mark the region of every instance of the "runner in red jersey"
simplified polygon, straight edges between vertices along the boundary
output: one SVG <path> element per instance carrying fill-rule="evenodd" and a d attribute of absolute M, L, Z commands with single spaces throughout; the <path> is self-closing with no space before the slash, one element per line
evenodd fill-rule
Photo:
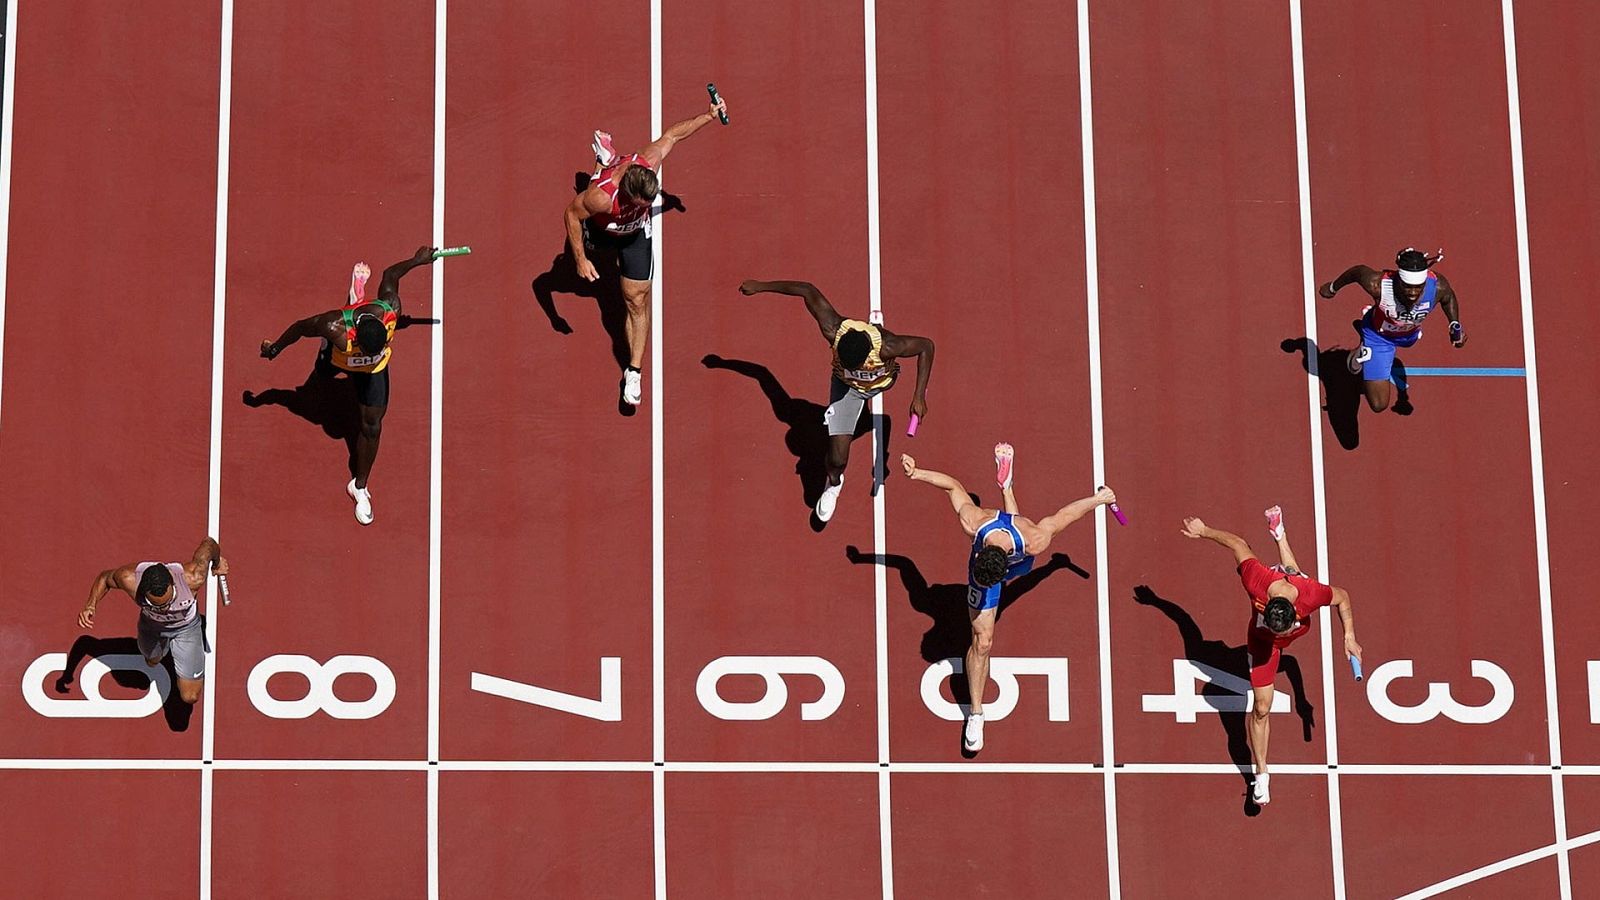
<path fill-rule="evenodd" d="M 1255 772 L 1251 793 L 1255 803 L 1263 805 L 1270 801 L 1267 755 L 1274 684 L 1282 649 L 1310 630 L 1310 615 L 1318 609 L 1330 605 L 1338 611 L 1344 627 L 1344 651 L 1359 662 L 1362 650 L 1355 637 L 1350 595 L 1344 589 L 1325 585 L 1303 574 L 1288 544 L 1279 507 L 1266 510 L 1269 533 L 1275 540 L 1281 564 L 1269 568 L 1258 559 L 1242 536 L 1208 527 L 1200 518 L 1185 518 L 1182 533 L 1191 539 L 1208 539 L 1233 551 L 1237 572 L 1253 606 L 1247 639 L 1252 697 L 1248 731 Z"/>
<path fill-rule="evenodd" d="M 569 248 L 578 274 L 587 281 L 598 281 L 599 273 L 588 254 L 603 252 L 616 256 L 619 264 L 621 286 L 627 309 L 626 332 L 630 356 L 621 384 L 623 402 L 630 408 L 642 402 L 642 368 L 651 319 L 652 258 L 651 208 L 659 192 L 659 172 L 662 164 L 674 146 L 726 112 L 726 102 L 719 98 L 703 114 L 678 122 L 636 154 L 616 154 L 609 133 L 595 131 L 594 149 L 598 168 L 587 189 L 575 197 L 563 212 Z"/>

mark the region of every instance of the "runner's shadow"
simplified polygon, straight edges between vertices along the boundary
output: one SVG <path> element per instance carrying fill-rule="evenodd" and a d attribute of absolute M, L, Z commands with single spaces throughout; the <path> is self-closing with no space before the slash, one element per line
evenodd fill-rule
<path fill-rule="evenodd" d="M 755 380 L 770 404 L 773 415 L 788 428 L 785 437 L 785 446 L 796 459 L 795 472 L 800 481 L 802 502 L 809 509 L 814 507 L 823 490 L 826 478 L 826 457 L 829 439 L 824 418 L 825 407 L 819 403 L 791 396 L 767 367 L 749 361 L 728 359 L 709 353 L 701 361 L 706 368 L 727 370 Z M 858 423 L 855 437 L 859 437 L 874 428 L 874 417 L 865 414 Z M 812 526 L 820 531 L 815 520 Z M 882 426 L 887 431 L 887 421 Z"/>
<path fill-rule="evenodd" d="M 81 635 L 68 651 L 62 673 L 53 685 L 57 694 L 67 694 L 76 677 L 76 673 L 86 659 L 114 655 L 142 657 L 135 638 L 98 638 L 91 635 Z M 162 710 L 169 729 L 174 732 L 183 732 L 187 730 L 194 709 L 193 705 L 184 702 L 175 688 L 164 694 Z M 151 683 L 149 677 L 142 672 L 112 668 L 109 677 L 120 686 L 135 690 L 147 690 Z M 176 686 L 177 677 L 170 655 L 162 660 L 162 667 L 168 674 L 170 684 Z"/>
<path fill-rule="evenodd" d="M 948 659 L 964 657 L 971 644 L 971 628 L 967 602 L 967 587 L 965 583 L 929 584 L 914 561 L 901 554 L 865 554 L 854 546 L 847 546 L 846 555 L 851 563 L 861 565 L 883 565 L 897 572 L 913 609 L 929 618 L 930 624 L 921 641 L 921 654 L 925 661 L 932 663 Z M 997 623 L 1011 605 L 1036 588 L 1049 576 L 1062 569 L 1070 570 L 1084 580 L 1091 574 L 1073 563 L 1067 554 L 1055 553 L 1046 562 L 1027 574 L 1009 582 L 1003 587 L 996 618 Z M 964 679 L 952 679 L 962 683 L 953 686 L 953 693 L 959 693 L 958 703 L 968 703 Z"/>
<path fill-rule="evenodd" d="M 1316 377 L 1322 385 L 1324 401 L 1323 409 L 1341 447 L 1347 450 L 1355 450 L 1359 444 L 1358 413 L 1364 402 L 1364 385 L 1361 376 L 1350 372 L 1346 366 L 1352 350 L 1337 346 L 1321 351 L 1310 338 L 1302 336 L 1283 340 L 1279 346 L 1285 354 L 1301 353 L 1301 367 Z"/>
<path fill-rule="evenodd" d="M 1206 639 L 1191 615 L 1181 606 L 1156 594 L 1148 585 L 1138 585 L 1134 592 L 1134 602 L 1155 608 L 1170 619 L 1177 628 L 1183 643 L 1184 658 L 1221 672 L 1243 677 L 1248 682 L 1249 663 L 1246 645 L 1231 646 L 1219 640 Z M 1246 730 L 1245 712 L 1219 710 L 1217 716 L 1225 732 L 1230 760 L 1238 768 L 1245 783 L 1245 814 L 1252 816 L 1259 814 L 1259 809 L 1250 798 L 1253 766 Z M 1290 681 L 1294 709 L 1301 721 L 1304 742 L 1312 742 L 1315 711 L 1305 692 L 1302 674 L 1297 659 L 1286 652 L 1280 658 L 1280 668 Z M 1232 697 L 1237 695 L 1208 683 L 1201 691 L 1203 697 Z"/>
<path fill-rule="evenodd" d="M 355 386 L 346 375 L 319 375 L 314 369 L 303 384 L 293 389 L 272 388 L 258 393 L 246 390 L 241 397 L 243 404 L 253 409 L 265 406 L 279 406 L 293 415 L 321 428 L 327 437 L 344 442 L 347 452 L 347 469 L 354 475 L 356 440 L 360 430 L 360 414 Z"/>

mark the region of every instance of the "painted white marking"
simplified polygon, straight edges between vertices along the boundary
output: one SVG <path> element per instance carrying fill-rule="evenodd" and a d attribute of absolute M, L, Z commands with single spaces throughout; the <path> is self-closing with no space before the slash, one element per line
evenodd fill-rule
<path fill-rule="evenodd" d="M 433 316 L 439 323 L 430 330 L 431 350 L 429 449 L 429 559 L 428 584 L 427 753 L 429 761 L 438 761 L 440 740 L 442 506 L 443 381 L 445 366 L 445 260 L 435 261 L 430 272 Z M 435 2 L 433 140 L 432 246 L 445 247 L 445 181 L 448 0 Z M 439 898 L 438 781 L 436 768 L 429 768 L 427 792 L 427 893 L 430 900 Z"/>
<path fill-rule="evenodd" d="M 476 672 L 471 673 L 471 688 L 476 691 L 601 721 L 622 721 L 621 657 L 604 657 L 600 659 L 601 675 L 600 698 L 591 699 Z"/>
<path fill-rule="evenodd" d="M 1522 133 L 1513 0 L 1501 0 L 1508 107 L 1508 133 L 1510 148 L 1525 375 L 1524 382 L 1528 420 L 1534 531 L 1539 594 L 1547 727 L 1551 765 L 1558 768 L 1562 763 L 1551 583 L 1540 405 Z M 1562 769 L 1552 768 L 1552 801 L 1558 852 L 1558 875 L 1563 897 L 1571 894 L 1569 857 L 1564 842 L 1567 836 L 1566 810 Z"/>
<path fill-rule="evenodd" d="M 172 687 L 170 677 L 164 668 L 148 666 L 139 654 L 107 654 L 86 659 L 77 678 L 84 699 L 53 697 L 46 693 L 43 682 L 50 674 L 64 671 L 68 654 L 59 652 L 40 655 L 25 671 L 22 682 L 22 693 L 27 704 L 38 714 L 52 718 L 142 718 L 160 710 Z M 145 695 L 131 699 L 107 699 L 101 691 L 101 680 L 113 670 L 138 672 L 150 679 Z"/>
<path fill-rule="evenodd" d="M 1195 661 L 1186 659 L 1173 659 L 1173 693 L 1169 695 L 1147 694 L 1142 696 L 1143 712 L 1173 713 L 1178 723 L 1196 723 L 1198 713 L 1247 712 L 1253 708 L 1253 693 L 1248 680 Z M 1281 691 L 1274 691 L 1271 709 L 1272 713 L 1287 713 L 1290 708 L 1289 696 Z M 1197 689 L 1200 683 L 1210 684 L 1231 694 L 1206 694 Z"/>
<path fill-rule="evenodd" d="M 247 694 L 259 711 L 272 718 L 303 719 L 321 711 L 336 719 L 370 719 L 384 712 L 393 701 L 396 691 L 396 682 L 392 672 L 384 663 L 374 657 L 361 655 L 338 655 L 323 663 L 302 654 L 277 654 L 261 660 L 252 670 L 247 679 Z M 272 695 L 267 685 L 272 676 L 281 673 L 296 673 L 307 679 L 309 686 L 305 696 L 294 700 L 282 700 Z M 334 684 L 340 677 L 353 674 L 365 675 L 374 683 L 373 695 L 362 701 L 343 700 L 334 693 Z"/>
<path fill-rule="evenodd" d="M 231 150 L 231 91 L 234 0 L 223 0 L 221 5 L 217 155 L 217 175 L 215 197 L 213 299 L 213 321 L 211 367 L 207 534 L 221 542 L 220 519 L 224 372 L 228 245 L 227 241 Z M 210 766 L 201 768 L 200 831 L 200 900 L 209 900 L 212 886 L 213 775 Z M 219 589 L 214 589 L 207 603 L 206 631 L 212 652 L 204 654 L 205 681 L 209 684 L 217 684 L 220 616 L 221 604 L 215 603 Z M 215 758 L 215 719 L 218 695 L 211 691 L 202 704 L 202 759 L 209 761 Z"/>
<path fill-rule="evenodd" d="M 1047 690 L 1047 721 L 1069 722 L 1068 659 L 1064 657 L 1040 658 L 1016 657 L 991 657 L 989 676 L 998 688 L 996 700 L 984 703 L 984 718 L 988 721 L 1002 720 L 1013 712 L 1021 696 L 1017 675 L 1037 675 L 1045 677 Z M 939 718 L 949 721 L 962 721 L 968 711 L 966 704 L 957 704 L 944 698 L 940 685 L 954 675 L 964 674 L 964 659 L 950 658 L 927 665 L 920 682 L 920 693 L 925 706 Z"/>
<path fill-rule="evenodd" d="M 1095 484 L 1106 484 L 1098 280 L 1097 225 L 1089 16 L 1089 0 L 1077 0 L 1077 38 L 1084 220 L 1092 459 Z M 1095 511 L 1098 643 L 1101 713 L 1101 749 L 1108 866 L 1109 896 L 1114 900 L 1121 897 L 1115 777 L 1108 555 L 1105 508 L 1101 507 Z"/>
<path fill-rule="evenodd" d="M 1428 722 L 1441 715 L 1462 724 L 1489 724 L 1503 717 L 1513 704 L 1515 693 L 1513 682 L 1504 669 L 1489 661 L 1471 660 L 1472 676 L 1489 682 L 1494 691 L 1489 701 L 1477 706 L 1464 705 L 1452 698 L 1450 684 L 1443 682 L 1430 682 L 1427 699 L 1413 706 L 1402 706 L 1392 701 L 1388 695 L 1389 685 L 1397 679 L 1413 677 L 1413 660 L 1389 660 L 1375 668 L 1367 678 L 1367 695 L 1372 708 L 1385 719 L 1400 724 L 1418 724 Z"/>
<path fill-rule="evenodd" d="M 658 764 L 665 762 L 664 731 L 665 656 L 664 639 L 664 459 L 663 454 L 664 414 L 663 316 L 664 266 L 664 216 L 655 216 L 652 237 L 653 267 L 651 345 L 651 406 L 652 651 L 652 760 Z M 650 135 L 660 135 L 664 129 L 663 103 L 662 0 L 650 0 Z M 656 900 L 667 900 L 664 776 L 658 768 L 653 777 L 653 810 L 654 891 Z M 663 164 L 660 176 L 664 185 L 666 171 Z"/>
<path fill-rule="evenodd" d="M 1589 695 L 1589 711 L 1591 724 L 1600 724 L 1600 660 L 1589 660 L 1587 664 L 1587 675 Z"/>
<path fill-rule="evenodd" d="M 753 721 L 771 719 L 783 710 L 788 700 L 788 687 L 785 675 L 807 675 L 815 677 L 822 683 L 823 691 L 818 699 L 800 704 L 801 720 L 814 721 L 826 719 L 838 709 L 844 699 L 845 683 L 840 671 L 828 660 L 814 656 L 724 656 L 713 660 L 702 669 L 696 681 L 696 693 L 700 703 L 712 716 L 731 721 Z M 727 701 L 717 692 L 720 679 L 730 675 L 758 675 L 765 682 L 765 692 L 760 699 L 752 701 Z"/>
<path fill-rule="evenodd" d="M 5 316 L 9 244 L 9 228 L 10 194 L 13 154 L 15 94 L 15 63 L 17 47 L 17 32 L 18 10 L 21 0 L 14 0 L 6 4 L 5 49 L 3 84 L 3 100 L 0 104 L 0 384 L 3 384 Z"/>

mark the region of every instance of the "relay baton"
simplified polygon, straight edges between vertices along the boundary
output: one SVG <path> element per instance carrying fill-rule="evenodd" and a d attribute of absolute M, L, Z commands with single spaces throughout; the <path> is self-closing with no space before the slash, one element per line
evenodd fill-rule
<path fill-rule="evenodd" d="M 920 418 L 917 414 L 913 413 L 910 417 L 906 434 L 909 436 L 915 436 L 920 423 Z"/>
<path fill-rule="evenodd" d="M 1109 505 L 1109 510 L 1120 525 L 1125 526 L 1129 523 L 1118 505 L 1114 502 Z M 1105 489 L 1105 485 L 1101 485 L 1097 490 L 1101 489 Z"/>
<path fill-rule="evenodd" d="M 226 575 L 216 575 L 218 582 L 219 592 L 224 605 L 230 605 L 231 601 L 228 583 Z"/>
<path fill-rule="evenodd" d="M 707 83 L 706 87 L 712 103 L 715 104 L 721 101 L 719 95 L 714 83 Z M 722 125 L 729 125 L 729 118 L 725 111 L 718 111 L 718 117 Z"/>
<path fill-rule="evenodd" d="M 1352 655 L 1348 658 L 1355 682 L 1362 682 L 1364 679 L 1362 667 L 1360 661 Z"/>
<path fill-rule="evenodd" d="M 466 255 L 470 254 L 472 251 L 470 246 L 455 247 L 438 249 L 433 252 L 433 258 L 437 259 L 442 257 L 446 257 Z"/>

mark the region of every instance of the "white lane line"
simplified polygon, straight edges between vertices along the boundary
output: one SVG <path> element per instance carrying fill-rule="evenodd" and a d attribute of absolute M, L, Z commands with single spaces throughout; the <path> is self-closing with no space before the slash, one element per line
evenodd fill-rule
<path fill-rule="evenodd" d="M 3 100 L 0 106 L 0 384 L 3 384 L 4 364 L 4 342 L 9 242 L 10 189 L 11 185 L 15 94 L 15 61 L 17 49 L 18 8 L 22 0 L 12 0 L 7 6 L 5 33 L 5 47 Z"/>
<path fill-rule="evenodd" d="M 215 194 L 213 305 L 208 466 L 207 534 L 221 542 L 220 520 L 227 267 L 231 134 L 231 96 L 234 8 L 233 0 L 223 0 L 221 5 L 217 155 L 217 172 Z M 202 701 L 202 761 L 215 759 L 215 713 L 220 694 L 217 689 L 220 605 L 216 588 L 208 591 L 206 630 L 212 652 L 205 654 L 205 682 L 209 689 Z M 199 896 L 204 900 L 211 897 L 214 804 L 214 767 L 202 764 L 200 775 L 200 823 Z"/>
<path fill-rule="evenodd" d="M 1523 338 L 1526 398 L 1528 415 L 1534 519 L 1550 764 L 1558 768 L 1562 761 L 1549 556 L 1540 405 L 1539 398 L 1522 135 L 1513 0 L 1502 0 L 1503 33 L 1508 99 L 1508 112 Z M 1562 771 L 1553 767 L 1551 775 L 1558 871 L 1563 898 L 1571 896 L 1569 856 L 1566 847 L 1567 829 Z"/>
<path fill-rule="evenodd" d="M 886 552 L 886 486 L 878 481 L 875 472 L 873 501 L 874 519 L 873 534 L 874 550 L 878 563 L 874 567 L 877 727 L 878 803 L 882 897 L 894 897 L 893 876 L 891 779 L 887 765 L 890 759 L 889 736 L 887 573 L 882 561 Z M 878 155 L 879 151 L 875 0 L 864 0 L 865 103 L 866 119 L 866 163 L 870 317 L 882 323 L 879 185 Z M 886 431 L 883 396 L 879 393 L 870 401 L 873 420 L 873 466 L 883 465 L 882 480 L 887 481 Z"/>
<path fill-rule="evenodd" d="M 429 455 L 429 558 L 428 583 L 429 601 L 427 647 L 427 758 L 436 764 L 440 756 L 442 501 L 443 380 L 445 361 L 445 260 L 434 263 L 431 273 L 433 317 L 439 323 L 430 330 L 431 344 Z M 448 0 L 438 0 L 435 7 L 433 137 L 432 246 L 445 247 L 445 169 L 447 41 Z M 439 893 L 438 766 L 430 765 L 427 774 L 427 888 L 429 900 L 437 900 Z"/>
<path fill-rule="evenodd" d="M 1290 0 L 1291 38 L 1304 309 L 1304 323 L 1306 331 L 1308 375 L 1306 380 L 1313 497 L 1313 510 L 1318 577 L 1326 583 L 1331 583 L 1326 513 L 1326 498 L 1318 359 L 1311 349 L 1317 345 L 1316 281 L 1311 206 L 1302 13 L 1300 0 Z M 1325 751 L 1328 764 L 1338 764 L 1337 715 L 1332 617 L 1325 606 L 1319 613 L 1323 692 Z M 1342 808 L 1338 769 L 1327 769 L 1330 828 L 1330 848 L 1334 898 L 1341 900 L 1346 895 L 1342 832 Z"/>
<path fill-rule="evenodd" d="M 1106 483 L 1103 415 L 1098 280 L 1097 224 L 1088 0 L 1077 0 L 1077 26 L 1085 245 L 1086 284 L 1093 474 L 1096 485 Z M 1104 796 L 1109 897 L 1120 898 L 1120 872 L 1115 780 L 1115 759 L 1111 678 L 1111 656 L 1107 526 L 1104 507 L 1095 510 L 1098 636 Z"/>
<path fill-rule="evenodd" d="M 652 582 L 652 760 L 655 764 L 652 807 L 655 898 L 663 900 L 667 897 L 665 844 L 664 733 L 664 683 L 665 679 L 664 616 L 664 387 L 662 302 L 664 282 L 664 216 L 655 215 L 652 224 L 653 269 L 651 343 L 651 376 Z M 662 24 L 662 0 L 650 0 L 650 135 L 660 135 L 663 129 Z M 664 185 L 664 167 L 661 176 Z"/>

